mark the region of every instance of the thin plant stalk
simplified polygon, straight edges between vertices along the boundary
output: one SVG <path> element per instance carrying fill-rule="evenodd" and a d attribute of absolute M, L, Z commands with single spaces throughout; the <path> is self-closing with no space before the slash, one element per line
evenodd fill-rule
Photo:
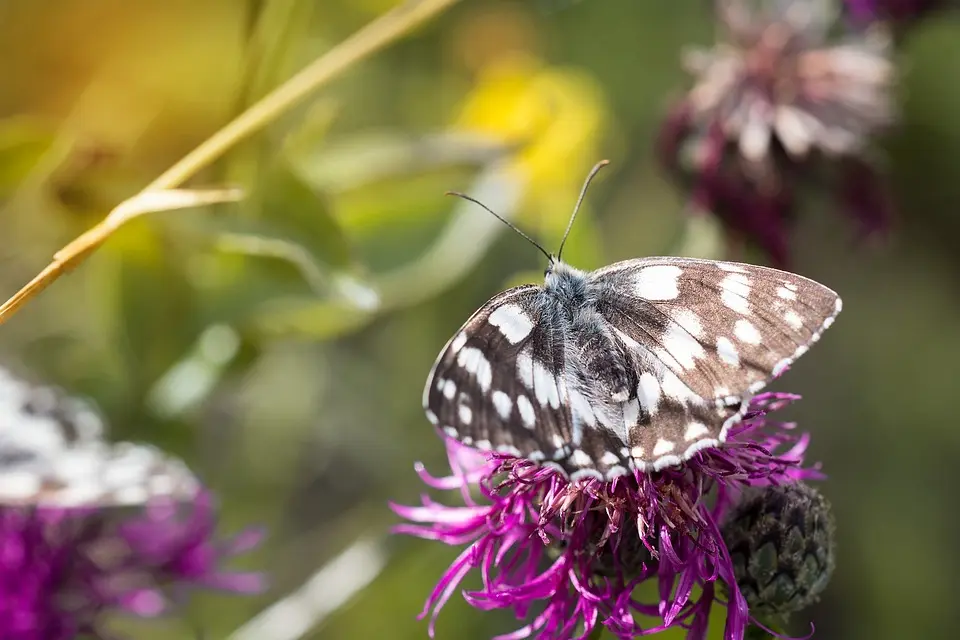
<path fill-rule="evenodd" d="M 306 97 L 350 67 L 394 41 L 454 4 L 458 0 L 408 0 L 368 24 L 320 57 L 232 120 L 154 180 L 130 200 L 142 199 L 145 194 L 172 190 L 181 185 L 220 157 L 239 142 L 265 127 Z M 75 239 L 55 254 L 51 263 L 0 307 L 0 324 L 4 323 L 25 304 L 64 274 L 77 266 L 97 249 L 121 226 L 136 216 L 161 209 L 131 208 L 128 200 L 122 203 L 98 224 Z"/>

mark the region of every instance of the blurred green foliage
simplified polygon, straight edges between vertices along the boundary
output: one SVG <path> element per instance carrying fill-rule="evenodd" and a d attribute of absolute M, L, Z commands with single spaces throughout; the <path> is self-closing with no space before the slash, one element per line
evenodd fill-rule
<path fill-rule="evenodd" d="M 421 489 L 411 465 L 418 459 L 440 474 L 445 457 L 419 406 L 421 386 L 434 357 L 449 336 L 477 306 L 505 285 L 539 278 L 540 254 L 472 204 L 443 197 L 445 190 L 462 190 L 516 221 L 548 247 L 556 246 L 586 170 L 603 156 L 614 161 L 593 187 L 565 256 L 583 269 L 641 255 L 713 253 L 712 228 L 684 237 L 683 196 L 660 177 L 651 152 L 659 116 L 686 84 L 678 65 L 682 47 L 712 38 L 708 14 L 701 2 L 465 0 L 428 26 L 359 65 L 204 172 L 192 186 L 239 184 L 249 192 L 244 203 L 150 215 L 123 228 L 90 260 L 31 303 L 0 330 L 2 358 L 99 402 L 118 438 L 151 440 L 181 455 L 221 494 L 226 531 L 254 522 L 270 527 L 270 541 L 244 564 L 269 570 L 275 589 L 258 599 L 201 596 L 185 618 L 118 624 L 140 638 L 220 638 L 303 581 L 361 536 L 383 539 L 394 520 L 385 502 L 414 500 Z M 946 18 L 917 29 L 903 46 L 902 125 L 881 143 L 903 217 L 890 243 L 852 248 L 852 226 L 824 207 L 811 207 L 797 225 L 795 269 L 836 288 L 845 298 L 845 312 L 827 338 L 777 386 L 805 394 L 793 415 L 815 434 L 812 457 L 823 459 L 839 525 L 839 569 L 822 603 L 810 612 L 820 638 L 950 637 L 958 622 L 950 588 L 960 560 L 954 541 L 960 431 L 955 427 L 956 364 L 960 359 L 959 252 L 960 89 L 948 80 L 960 71 L 960 25 Z M 67 243 L 246 107 L 394 3 L 388 0 L 166 0 L 53 0 L 0 4 L 0 167 L 2 291 L 11 295 Z M 390 539 L 382 574 L 307 634 L 317 638 L 424 638 L 427 626 L 414 617 L 455 551 L 425 542 Z M 483 638 L 513 628 L 510 616 L 475 612 L 454 597 L 439 620 L 439 638 Z"/>

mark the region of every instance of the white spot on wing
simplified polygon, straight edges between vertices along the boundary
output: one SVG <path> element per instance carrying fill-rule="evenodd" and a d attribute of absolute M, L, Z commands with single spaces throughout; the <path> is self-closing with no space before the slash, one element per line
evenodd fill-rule
<path fill-rule="evenodd" d="M 676 445 L 673 442 L 660 438 L 656 443 L 653 450 L 652 455 L 658 457 L 668 453 L 674 450 Z"/>
<path fill-rule="evenodd" d="M 479 349 L 472 347 L 461 349 L 458 355 L 457 362 L 464 370 L 475 375 L 478 383 L 483 392 L 489 391 L 492 381 L 492 368 L 490 363 Z"/>
<path fill-rule="evenodd" d="M 785 358 L 777 363 L 774 367 L 772 371 L 772 376 L 775 378 L 780 376 L 789 366 L 793 360 L 792 358 Z"/>
<path fill-rule="evenodd" d="M 569 402 L 571 409 L 575 415 L 580 417 L 586 425 L 592 427 L 596 425 L 597 419 L 592 407 L 587 398 L 571 385 L 568 390 Z"/>
<path fill-rule="evenodd" d="M 674 265 L 652 265 L 641 269 L 635 278 L 635 293 L 646 300 L 661 301 L 673 300 L 679 295 L 678 284 L 678 278 L 682 273 L 682 269 Z"/>
<path fill-rule="evenodd" d="M 608 451 L 603 454 L 600 460 L 600 463 L 606 466 L 610 466 L 618 464 L 620 462 L 620 458 L 613 452 Z"/>
<path fill-rule="evenodd" d="M 661 395 L 661 385 L 654 375 L 648 372 L 644 372 L 639 378 L 638 391 L 638 398 L 640 405 L 647 414 L 654 415 L 657 411 Z"/>
<path fill-rule="evenodd" d="M 443 385 L 442 392 L 444 396 L 448 399 L 453 399 L 456 393 L 456 384 L 451 380 L 448 379 L 443 381 Z"/>
<path fill-rule="evenodd" d="M 629 453 L 630 457 L 640 459 L 644 458 L 645 452 L 642 446 L 635 446 L 630 449 Z"/>
<path fill-rule="evenodd" d="M 698 341 L 682 328 L 672 324 L 668 329 L 663 337 L 662 341 L 666 349 L 675 360 L 683 367 L 687 369 L 693 369 L 696 365 L 696 359 L 705 357 L 705 351 Z"/>
<path fill-rule="evenodd" d="M 507 420 L 512 412 L 513 404 L 509 396 L 502 391 L 497 390 L 492 394 L 492 401 L 498 414 L 503 420 Z"/>
<path fill-rule="evenodd" d="M 443 432 L 448 436 L 452 438 L 457 438 L 459 433 L 458 430 L 450 426 L 443 427 Z"/>
<path fill-rule="evenodd" d="M 718 262 L 717 265 L 721 270 L 729 272 L 738 273 L 746 273 L 746 270 L 738 264 L 726 262 Z"/>
<path fill-rule="evenodd" d="M 451 351 L 454 353 L 459 352 L 467 342 L 467 335 L 462 331 L 456 335 L 451 344 Z"/>
<path fill-rule="evenodd" d="M 638 399 L 632 399 L 623 406 L 623 417 L 625 426 L 629 428 L 637 425 L 639 420 L 640 408 L 640 404 Z"/>
<path fill-rule="evenodd" d="M 517 397 L 516 402 L 519 413 L 524 425 L 529 429 L 534 429 L 536 418 L 536 414 L 532 405 L 526 396 L 522 395 Z"/>
<path fill-rule="evenodd" d="M 496 309 L 487 319 L 490 324 L 498 327 L 506 339 L 512 344 L 517 344 L 529 335 L 534 325 L 520 306 L 513 304 L 504 304 Z"/>
<path fill-rule="evenodd" d="M 759 332 L 753 324 L 746 320 L 741 319 L 736 321 L 734 328 L 734 333 L 737 338 L 748 344 L 757 345 L 761 343 L 761 336 Z"/>
<path fill-rule="evenodd" d="M 685 441 L 689 442 L 709 433 L 708 428 L 703 424 L 699 422 L 690 422 L 687 426 L 684 436 Z"/>
<path fill-rule="evenodd" d="M 472 420 L 472 410 L 468 406 L 464 405 L 460 405 L 458 410 L 458 414 L 461 422 L 464 424 L 470 424 Z"/>
<path fill-rule="evenodd" d="M 725 363 L 731 366 L 739 367 L 740 363 L 739 359 L 739 355 L 731 340 L 723 336 L 717 337 L 717 352 L 720 359 Z"/>
<path fill-rule="evenodd" d="M 556 379 L 546 367 L 538 361 L 533 361 L 533 378 L 535 394 L 537 399 L 541 406 L 549 405 L 554 408 L 559 408 L 559 391 Z"/>
<path fill-rule="evenodd" d="M 576 449 L 571 453 L 569 460 L 574 466 L 581 467 L 588 467 L 593 465 L 593 461 L 590 456 L 580 449 Z"/>
<path fill-rule="evenodd" d="M 791 301 L 796 300 L 797 296 L 794 290 L 789 289 L 785 287 L 779 287 L 776 292 L 779 297 L 785 300 Z"/>
<path fill-rule="evenodd" d="M 694 403 L 700 398 L 694 393 L 675 375 L 672 372 L 666 371 L 661 382 L 661 388 L 664 394 L 675 401 L 683 404 Z"/>
<path fill-rule="evenodd" d="M 798 330 L 803 327 L 803 323 L 802 319 L 799 314 L 792 310 L 789 310 L 784 313 L 784 319 L 788 325 L 794 329 Z"/>
<path fill-rule="evenodd" d="M 691 309 L 682 309 L 672 314 L 673 320 L 695 338 L 700 338 L 704 336 L 702 324 L 698 316 Z"/>
<path fill-rule="evenodd" d="M 747 300 L 751 290 L 749 278 L 745 275 L 741 273 L 732 273 L 720 282 L 721 294 L 721 300 L 725 306 L 738 313 L 745 315 L 750 313 L 749 305 Z"/>
<path fill-rule="evenodd" d="M 529 389 L 533 389 L 533 363 L 529 346 L 520 352 L 517 357 L 517 374 L 523 384 Z"/>

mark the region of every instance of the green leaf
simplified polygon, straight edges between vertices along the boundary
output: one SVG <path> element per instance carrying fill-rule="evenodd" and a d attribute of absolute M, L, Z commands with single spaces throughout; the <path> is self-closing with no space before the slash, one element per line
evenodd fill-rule
<path fill-rule="evenodd" d="M 331 192 L 340 192 L 376 182 L 402 177 L 412 176 L 449 167 L 481 167 L 506 157 L 515 148 L 500 140 L 481 135 L 453 132 L 419 135 L 396 132 L 360 133 L 321 147 L 317 145 L 294 158 L 297 169 L 310 184 Z"/>
<path fill-rule="evenodd" d="M 303 246 L 318 260 L 334 269 L 347 269 L 353 265 L 352 251 L 346 235 L 337 220 L 333 217 L 330 204 L 321 192 L 312 188 L 283 160 L 278 160 L 272 166 L 267 167 L 259 189 L 260 218 L 270 219 L 272 226 L 287 237 Z"/>
<path fill-rule="evenodd" d="M 366 325 L 374 317 L 370 311 L 359 308 L 355 305 L 334 301 L 314 301 L 304 298 L 291 298 L 279 300 L 274 300 L 263 305 L 250 321 L 250 325 L 253 331 L 264 336 L 273 336 L 294 334 L 315 339 L 331 339 L 348 334 Z"/>
<path fill-rule="evenodd" d="M 53 146 L 56 140 L 56 132 L 35 121 L 25 118 L 18 117 L 0 120 L 0 196 L 10 193 L 30 175 Z"/>
<path fill-rule="evenodd" d="M 308 157 L 318 149 L 339 112 L 339 103 L 332 99 L 319 99 L 307 108 L 297 123 L 293 125 L 283 138 L 282 145 L 282 155 L 294 166 L 298 166 L 302 163 L 299 159 Z"/>
<path fill-rule="evenodd" d="M 266 94 L 295 71 L 299 65 L 297 49 L 305 40 L 309 32 L 310 18 L 315 3 L 308 0 L 264 0 L 253 7 L 254 17 L 249 37 L 245 66 L 248 71 L 242 96 L 247 106 Z"/>
<path fill-rule="evenodd" d="M 380 296 L 365 281 L 353 254 L 351 243 L 320 193 L 307 185 L 280 159 L 269 167 L 253 197 L 246 201 L 247 215 L 209 215 L 202 219 L 194 217 L 185 222 L 184 237 L 191 237 L 203 259 L 198 262 L 199 286 L 204 288 L 203 297 L 207 322 L 232 322 L 242 331 L 252 328 L 256 333 L 279 333 L 278 327 L 308 327 L 305 331 L 316 336 L 333 335 L 347 329 L 328 327 L 326 307 L 332 307 L 349 328 L 351 317 L 358 316 L 359 322 L 379 306 Z"/>
<path fill-rule="evenodd" d="M 97 262 L 103 298 L 91 301 L 103 303 L 103 324 L 110 328 L 110 338 L 120 359 L 130 405 L 138 407 L 155 380 L 159 377 L 188 350 L 200 330 L 194 296 L 185 272 L 185 261 L 165 236 L 166 231 L 163 227 L 144 219 L 131 222 L 120 229 L 104 247 Z"/>

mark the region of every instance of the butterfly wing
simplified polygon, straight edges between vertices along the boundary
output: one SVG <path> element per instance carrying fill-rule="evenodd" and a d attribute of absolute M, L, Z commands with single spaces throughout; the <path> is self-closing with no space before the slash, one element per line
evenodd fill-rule
<path fill-rule="evenodd" d="M 724 441 L 728 428 L 741 417 L 751 397 L 805 352 L 833 322 L 841 307 L 840 299 L 832 290 L 802 276 L 761 266 L 684 258 L 648 258 L 617 263 L 589 274 L 599 313 L 633 356 L 639 383 L 634 400 L 638 405 L 635 427 L 629 431 L 631 456 L 638 467 L 658 469 L 686 460 L 698 450 Z"/>
<path fill-rule="evenodd" d="M 149 445 L 126 443 L 111 444 L 103 440 L 104 428 L 101 418 L 91 406 L 76 398 L 66 396 L 49 387 L 30 385 L 0 368 L 0 505 L 25 505 L 64 507 L 137 505 L 159 496 L 185 500 L 195 496 L 199 488 L 196 478 L 182 462 Z"/>
<path fill-rule="evenodd" d="M 574 451 L 571 445 L 580 439 L 580 425 L 575 424 L 568 409 L 569 399 L 564 379 L 566 338 L 564 324 L 550 313 L 540 287 L 530 285 L 510 289 L 496 296 L 476 312 L 445 346 L 427 380 L 422 399 L 428 419 L 448 436 L 477 449 L 498 451 L 560 466 Z"/>

